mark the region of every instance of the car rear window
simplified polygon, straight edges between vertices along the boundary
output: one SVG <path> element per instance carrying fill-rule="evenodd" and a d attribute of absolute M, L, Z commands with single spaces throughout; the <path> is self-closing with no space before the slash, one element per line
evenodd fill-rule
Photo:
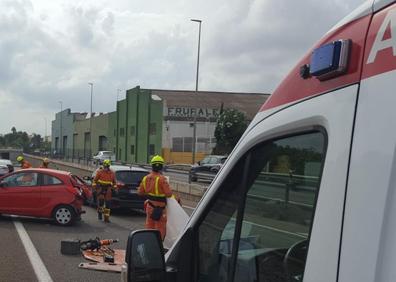
<path fill-rule="evenodd" d="M 80 185 L 84 185 L 85 184 L 80 178 L 75 175 L 71 175 L 72 180 L 76 183 Z"/>
<path fill-rule="evenodd" d="M 63 182 L 59 179 L 57 177 L 45 174 L 42 174 L 43 179 L 42 182 L 43 180 L 43 185 L 56 185 L 63 184 Z"/>
<path fill-rule="evenodd" d="M 141 182 L 142 178 L 148 174 L 148 172 L 144 172 L 128 171 L 117 171 L 116 174 L 116 180 L 125 184 L 138 184 Z"/>

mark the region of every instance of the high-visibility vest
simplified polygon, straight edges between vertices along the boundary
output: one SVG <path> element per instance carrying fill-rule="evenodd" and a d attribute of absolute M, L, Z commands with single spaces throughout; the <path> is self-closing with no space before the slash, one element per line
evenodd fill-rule
<path fill-rule="evenodd" d="M 144 192 L 150 196 L 155 197 L 165 198 L 166 197 L 165 194 L 161 194 L 159 191 L 159 185 L 158 185 L 160 177 L 158 175 L 155 179 L 155 190 L 153 194 L 152 192 L 148 193 L 146 191 L 146 184 L 147 176 L 144 176 L 143 180 L 142 181 Z"/>
<path fill-rule="evenodd" d="M 108 181 L 102 180 L 98 179 L 100 180 L 97 180 L 97 184 L 102 185 L 110 185 L 110 186 L 114 183 L 112 181 Z"/>

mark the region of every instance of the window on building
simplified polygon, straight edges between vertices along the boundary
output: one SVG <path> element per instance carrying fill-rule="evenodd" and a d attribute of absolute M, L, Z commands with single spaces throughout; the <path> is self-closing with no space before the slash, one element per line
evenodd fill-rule
<path fill-rule="evenodd" d="M 192 152 L 193 140 L 193 138 L 191 137 L 174 137 L 172 140 L 172 151 L 175 152 Z"/>
<path fill-rule="evenodd" d="M 130 126 L 130 134 L 131 136 L 135 136 L 135 129 L 136 131 L 135 126 Z"/>
<path fill-rule="evenodd" d="M 155 155 L 155 145 L 154 144 L 150 144 L 149 147 L 149 155 Z"/>
<path fill-rule="evenodd" d="M 183 152 L 183 138 L 181 137 L 175 137 L 173 138 L 172 139 L 172 151 L 175 152 Z"/>
<path fill-rule="evenodd" d="M 193 138 L 191 137 L 184 137 L 183 140 L 183 152 L 192 152 L 193 144 Z"/>
<path fill-rule="evenodd" d="M 204 144 L 209 143 L 210 139 L 208 138 L 197 138 L 197 143 L 206 143 Z"/>
<path fill-rule="evenodd" d="M 108 140 L 106 136 L 101 135 L 100 137 L 99 135 L 98 145 L 98 149 L 99 151 L 103 151 L 107 150 L 108 144 Z"/>
<path fill-rule="evenodd" d="M 149 130 L 149 134 L 151 135 L 155 135 L 156 133 L 156 123 L 150 123 Z"/>
<path fill-rule="evenodd" d="M 124 136 L 125 134 L 125 129 L 124 128 L 120 128 L 120 136 Z"/>
<path fill-rule="evenodd" d="M 197 138 L 197 152 L 203 152 L 210 153 L 211 149 L 209 145 L 210 145 L 210 138 Z"/>
<path fill-rule="evenodd" d="M 59 149 L 59 137 L 56 137 L 55 140 L 55 150 L 58 151 Z"/>
<path fill-rule="evenodd" d="M 130 148 L 130 154 L 133 155 L 135 154 L 135 145 L 131 145 Z"/>

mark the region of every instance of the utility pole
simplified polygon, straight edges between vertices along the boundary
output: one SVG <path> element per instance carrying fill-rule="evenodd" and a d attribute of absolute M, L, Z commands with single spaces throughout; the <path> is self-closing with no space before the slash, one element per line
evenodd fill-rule
<path fill-rule="evenodd" d="M 91 83 L 87 83 L 90 85 L 91 89 L 90 94 L 91 92 L 90 101 L 90 135 L 89 133 L 90 138 L 89 140 L 90 144 L 89 157 L 90 159 L 92 156 L 92 107 L 93 91 L 93 83 L 89 82 Z"/>
<path fill-rule="evenodd" d="M 44 142 L 48 141 L 47 140 L 47 118 L 44 117 L 45 125 L 45 129 Z"/>
<path fill-rule="evenodd" d="M 60 128 L 59 145 L 59 152 L 62 156 L 62 151 L 63 147 L 62 144 L 63 140 L 62 133 L 62 123 L 63 115 L 62 111 L 63 111 L 62 107 L 63 105 L 62 101 L 59 101 L 60 105 Z"/>
<path fill-rule="evenodd" d="M 117 103 L 119 99 L 119 95 L 122 90 L 121 89 L 117 89 Z"/>
<path fill-rule="evenodd" d="M 198 95 L 198 91 L 199 73 L 199 68 L 200 50 L 200 46 L 201 28 L 202 20 L 196 19 L 191 19 L 191 21 L 199 23 L 199 28 L 198 45 L 197 64 L 196 77 L 196 81 L 195 94 Z M 196 147 L 196 131 L 197 115 L 197 111 L 196 109 L 194 113 L 193 130 L 193 138 L 192 157 L 192 161 L 193 165 L 195 163 Z"/>

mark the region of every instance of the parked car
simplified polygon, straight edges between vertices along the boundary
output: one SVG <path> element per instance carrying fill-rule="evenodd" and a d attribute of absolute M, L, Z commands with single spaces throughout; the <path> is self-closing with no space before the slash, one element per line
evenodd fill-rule
<path fill-rule="evenodd" d="M 143 177 L 147 175 L 150 172 L 146 169 L 137 167 L 120 165 L 112 165 L 110 169 L 115 172 L 117 188 L 113 190 L 111 207 L 112 209 L 123 208 L 128 208 L 142 210 L 144 202 L 145 199 L 137 194 L 137 190 Z M 93 197 L 89 201 L 90 205 L 96 206 L 97 197 L 96 192 L 91 186 Z M 99 169 L 97 169 L 92 175 L 92 177 L 84 178 L 92 181 L 95 177 Z"/>
<path fill-rule="evenodd" d="M 84 199 L 92 196 L 89 189 L 81 179 L 69 172 L 49 169 L 25 169 L 0 177 L 0 214 L 7 214 L 45 218 L 53 219 L 57 224 L 65 226 L 73 224 L 76 220 L 80 219 L 82 212 L 82 206 Z"/>
<path fill-rule="evenodd" d="M 212 180 L 214 176 L 215 176 L 222 166 L 227 158 L 227 156 L 217 155 L 210 155 L 205 157 L 202 161 L 200 161 L 190 169 L 189 175 L 190 181 L 196 181 L 200 178 L 207 180 Z"/>
<path fill-rule="evenodd" d="M 115 161 L 115 156 L 112 151 L 100 151 L 96 154 L 98 155 L 93 156 L 93 159 L 100 162 L 100 163 L 104 161 L 102 160 L 108 159 L 112 161 Z"/>
<path fill-rule="evenodd" d="M 14 167 L 11 161 L 7 159 L 0 159 L 0 166 L 6 166 L 8 170 L 7 174 L 8 173 L 12 172 L 14 171 Z M 1 172 L 0 171 L 0 176 L 3 175 L 5 174 L 1 174 Z"/>
<path fill-rule="evenodd" d="M 5 175 L 9 173 L 9 169 L 6 165 L 0 164 L 0 176 L 1 176 Z"/>

